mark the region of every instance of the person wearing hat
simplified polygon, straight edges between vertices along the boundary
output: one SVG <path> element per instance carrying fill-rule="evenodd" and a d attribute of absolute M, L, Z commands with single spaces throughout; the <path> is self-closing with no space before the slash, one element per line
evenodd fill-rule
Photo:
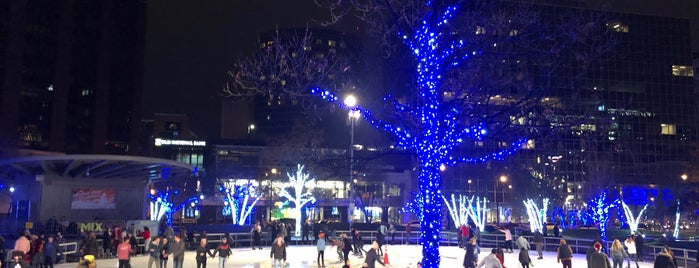
<path fill-rule="evenodd" d="M 327 242 L 325 237 L 325 233 L 321 230 L 318 235 L 318 238 L 316 244 L 318 253 L 317 258 L 317 262 L 319 267 L 325 267 L 324 256 L 324 250 L 325 252 Z"/>
<path fill-rule="evenodd" d="M 79 262 L 76 268 L 96 268 L 95 258 L 94 255 L 91 255 L 87 254 L 89 255 L 84 255 L 82 260 L 80 261 Z"/>
<path fill-rule="evenodd" d="M 10 267 L 13 268 L 17 267 L 17 265 L 22 268 L 29 268 L 30 266 L 26 261 L 24 258 L 25 254 L 24 252 L 18 250 L 14 250 L 13 252 L 12 250 L 12 259 L 10 259 L 6 267 Z"/>
<path fill-rule="evenodd" d="M 656 257 L 654 263 L 654 267 L 673 268 L 678 267 L 676 261 L 674 257 L 671 249 L 666 245 L 661 249 L 661 251 Z"/>
<path fill-rule="evenodd" d="M 602 247 L 601 243 L 595 243 L 594 246 L 595 250 L 596 251 L 591 254 L 588 263 L 589 268 L 590 267 L 601 268 L 610 268 L 612 267 L 608 257 L 605 253 L 601 252 Z"/>

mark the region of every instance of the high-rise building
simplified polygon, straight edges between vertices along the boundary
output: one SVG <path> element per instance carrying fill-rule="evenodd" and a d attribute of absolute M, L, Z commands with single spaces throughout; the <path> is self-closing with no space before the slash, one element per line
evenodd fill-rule
<path fill-rule="evenodd" d="M 3 37 L 0 41 L 0 138 L 0 148 L 46 150 L 69 153 L 137 153 L 140 96 L 142 84 L 146 2 L 138 0 L 116 1 L 112 0 L 96 1 L 67 0 L 63 1 L 3 1 L 0 5 L 0 32 Z"/>

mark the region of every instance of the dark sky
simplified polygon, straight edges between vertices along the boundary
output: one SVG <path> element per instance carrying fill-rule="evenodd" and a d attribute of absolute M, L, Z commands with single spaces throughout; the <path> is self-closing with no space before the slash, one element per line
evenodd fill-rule
<path fill-rule="evenodd" d="M 312 27 L 317 26 L 310 19 L 325 14 L 315 6 L 312 0 L 149 0 L 146 44 L 145 73 L 143 112 L 144 118 L 151 118 L 154 113 L 181 113 L 189 115 L 194 131 L 202 138 L 217 138 L 220 130 L 220 105 L 221 97 L 215 92 L 224 85 L 227 67 L 237 57 L 249 52 L 255 45 L 259 32 L 270 30 L 278 26 L 282 27 L 305 26 L 308 22 Z M 699 52 L 699 0 L 609 0 L 610 6 L 623 11 L 644 14 L 654 14 L 674 17 L 691 18 L 693 26 L 693 51 Z"/>

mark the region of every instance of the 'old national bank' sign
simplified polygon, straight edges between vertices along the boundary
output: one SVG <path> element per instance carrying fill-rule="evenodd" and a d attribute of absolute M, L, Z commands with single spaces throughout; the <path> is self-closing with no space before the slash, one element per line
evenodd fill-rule
<path fill-rule="evenodd" d="M 206 146 L 206 141 L 186 140 L 173 140 L 167 139 L 155 138 L 154 143 L 155 146 L 193 146 L 202 147 Z"/>

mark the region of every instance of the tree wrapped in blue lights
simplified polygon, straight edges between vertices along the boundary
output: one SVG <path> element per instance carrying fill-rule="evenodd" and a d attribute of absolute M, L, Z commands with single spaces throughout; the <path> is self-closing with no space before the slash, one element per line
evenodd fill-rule
<path fill-rule="evenodd" d="M 224 204 L 229 211 L 233 223 L 239 225 L 245 225 L 255 205 L 264 194 L 258 192 L 254 186 L 250 183 L 240 184 L 236 184 L 235 181 L 229 180 L 220 180 L 221 185 L 220 190 L 226 193 Z"/>
<path fill-rule="evenodd" d="M 383 100 L 391 105 L 382 120 L 361 106 L 343 107 L 360 113 L 369 124 L 392 135 L 397 148 L 415 153 L 419 161 L 418 187 L 423 208 L 420 225 L 424 267 L 438 267 L 442 201 L 440 166 L 451 166 L 463 163 L 475 164 L 504 158 L 521 148 L 535 145 L 530 139 L 539 134 L 538 127 L 543 126 L 546 130 L 551 116 L 563 106 L 554 99 L 546 98 L 554 89 L 571 88 L 571 79 L 562 79 L 563 86 L 548 82 L 554 77 L 572 77 L 569 73 L 564 74 L 556 73 L 570 68 L 557 68 L 562 65 L 575 66 L 578 60 L 588 62 L 593 50 L 581 44 L 583 39 L 570 36 L 597 36 L 586 32 L 599 28 L 586 21 L 575 21 L 568 15 L 564 21 L 551 21 L 544 25 L 537 16 L 525 12 L 533 9 L 530 5 L 498 1 L 373 1 L 351 0 L 346 1 L 316 0 L 318 4 L 331 10 L 331 23 L 337 22 L 344 16 L 350 14 L 375 26 L 372 30 L 388 48 L 403 43 L 410 56 L 413 69 L 409 76 L 416 79 L 410 84 L 416 88 L 394 89 Z M 250 91 L 253 86 L 258 94 L 268 94 L 271 88 L 278 88 L 271 95 L 285 94 L 296 97 L 304 95 L 302 91 L 288 92 L 295 88 L 303 90 L 308 81 L 292 84 L 286 79 L 307 68 L 303 65 L 295 67 L 286 65 L 296 60 L 266 60 L 259 62 L 272 62 L 271 68 L 286 67 L 273 73 L 255 66 L 247 77 L 241 72 L 230 73 L 234 84 L 242 91 Z M 330 102 L 337 102 L 340 98 L 328 89 L 341 87 L 323 84 L 322 78 L 310 92 Z M 240 84 L 240 80 L 253 81 L 249 84 Z M 227 87 L 224 91 L 231 92 L 233 87 Z M 285 50 L 283 54 L 294 55 Z"/>
<path fill-rule="evenodd" d="M 304 166 L 298 164 L 296 172 L 292 173 L 287 172 L 287 176 L 289 179 L 289 187 L 293 189 L 293 195 L 287 191 L 286 187 L 281 190 L 279 196 L 285 198 L 295 204 L 294 209 L 296 217 L 295 222 L 295 236 L 301 236 L 301 229 L 302 209 L 308 202 L 315 202 L 315 199 L 310 191 L 305 191 L 306 184 L 314 184 L 315 179 L 311 178 L 309 173 L 303 173 Z"/>
<path fill-rule="evenodd" d="M 168 189 L 164 192 L 158 191 L 155 195 L 151 194 L 148 195 L 150 202 L 150 220 L 155 221 L 160 221 L 164 219 L 167 225 L 172 225 L 173 215 L 175 213 L 183 208 L 187 205 L 191 205 L 198 206 L 199 204 L 200 197 L 194 196 L 189 197 L 180 202 L 176 205 L 172 199 L 173 195 L 180 195 L 179 190 L 174 190 Z"/>
<path fill-rule="evenodd" d="M 420 193 L 418 192 L 411 192 L 411 197 L 408 202 L 405 203 L 402 209 L 402 212 L 407 213 L 409 213 L 415 216 L 418 220 L 422 221 L 423 214 L 421 213 L 424 211 L 424 207 L 423 198 L 422 198 Z"/>
<path fill-rule="evenodd" d="M 607 234 L 606 229 L 609 218 L 609 209 L 615 207 L 617 200 L 609 201 L 606 192 L 602 192 L 596 196 L 588 202 L 588 214 L 591 218 L 594 224 L 599 224 L 600 231 L 600 235 L 603 241 L 607 241 Z"/>

